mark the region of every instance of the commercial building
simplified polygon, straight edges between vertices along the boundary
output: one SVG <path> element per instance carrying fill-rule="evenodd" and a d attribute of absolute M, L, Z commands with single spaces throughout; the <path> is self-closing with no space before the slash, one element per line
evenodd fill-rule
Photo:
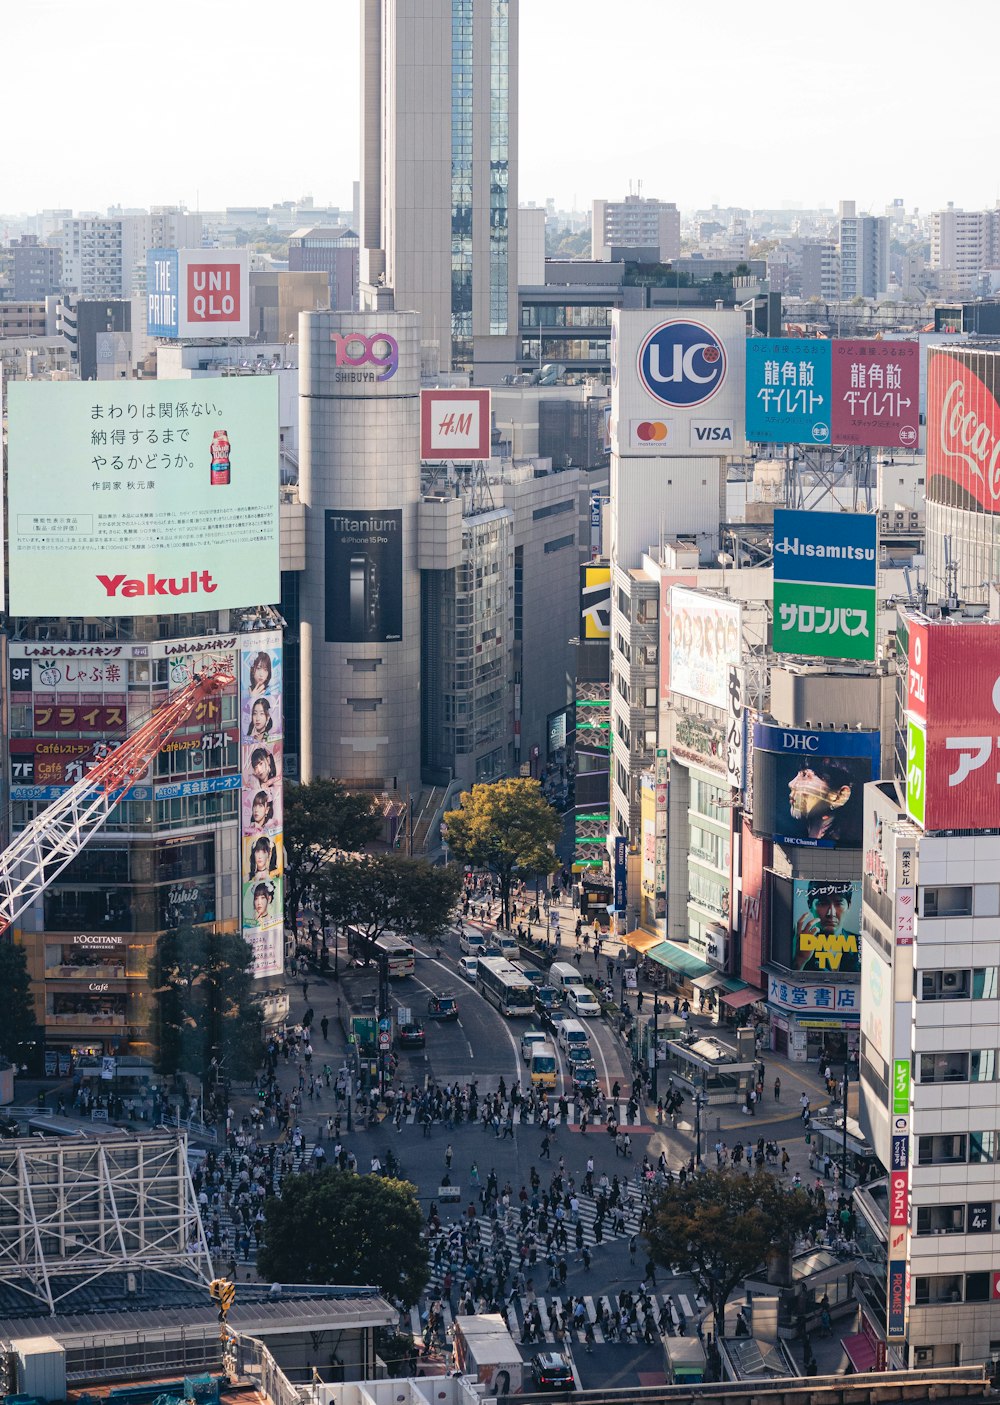
<path fill-rule="evenodd" d="M 621 202 L 595 198 L 592 205 L 591 258 L 608 261 L 612 256 L 612 249 L 653 249 L 660 263 L 667 263 L 679 257 L 681 252 L 680 213 L 676 205 L 630 193 Z"/>
<path fill-rule="evenodd" d="M 15 301 L 37 301 L 60 291 L 62 280 L 62 258 L 60 250 L 56 247 L 39 243 L 37 236 L 27 234 L 11 245 L 13 260 L 12 296 Z"/>
<path fill-rule="evenodd" d="M 835 301 L 841 294 L 840 256 L 838 247 L 834 242 L 825 240 L 811 240 L 802 242 L 801 253 L 801 276 L 800 297 L 805 298 L 819 298 L 826 301 Z"/>
<path fill-rule="evenodd" d="M 396 307 L 420 312 L 425 369 L 430 373 L 473 370 L 477 383 L 495 383 L 515 368 L 517 291 L 518 0 L 427 0 L 417 14 L 405 0 L 364 0 L 362 14 L 361 306 L 370 306 L 380 288 L 392 289 Z"/>
<path fill-rule="evenodd" d="M 327 273 L 329 284 L 329 307 L 339 311 L 356 311 L 358 306 L 359 238 L 355 231 L 342 226 L 327 227 L 319 226 L 298 228 L 288 239 L 288 271 L 321 271 Z"/>

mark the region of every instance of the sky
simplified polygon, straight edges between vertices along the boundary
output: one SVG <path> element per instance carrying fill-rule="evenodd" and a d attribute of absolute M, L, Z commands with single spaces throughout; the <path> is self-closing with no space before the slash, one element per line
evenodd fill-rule
<path fill-rule="evenodd" d="M 1000 195 L 1000 171 L 977 143 L 997 130 L 992 83 L 964 81 L 950 91 L 947 74 L 961 71 L 973 41 L 979 53 L 996 52 L 1000 11 L 990 0 L 914 0 L 905 7 L 880 0 L 841 0 L 835 5 L 779 0 L 752 7 L 739 0 L 690 3 L 680 0 L 520 0 L 520 201 L 586 209 L 594 196 L 619 198 L 641 180 L 643 193 L 693 209 L 712 205 L 829 207 L 853 198 L 859 210 L 880 211 L 895 196 L 925 212 L 951 201 L 968 209 L 992 206 Z M 314 197 L 316 203 L 349 206 L 358 164 L 359 0 L 167 0 L 149 5 L 130 0 L 9 0 L 3 7 L 4 109 L 9 118 L 5 157 L 0 169 L 0 211 L 10 216 L 50 207 L 92 210 L 180 203 L 204 209 Z"/>

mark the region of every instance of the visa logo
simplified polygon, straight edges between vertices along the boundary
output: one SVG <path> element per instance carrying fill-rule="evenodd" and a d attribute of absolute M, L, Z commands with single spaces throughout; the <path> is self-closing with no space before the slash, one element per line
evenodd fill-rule
<path fill-rule="evenodd" d="M 723 450 L 731 448 L 734 442 L 734 431 L 733 422 L 729 420 L 703 420 L 693 419 L 690 424 L 690 447 L 709 446 L 718 447 Z"/>

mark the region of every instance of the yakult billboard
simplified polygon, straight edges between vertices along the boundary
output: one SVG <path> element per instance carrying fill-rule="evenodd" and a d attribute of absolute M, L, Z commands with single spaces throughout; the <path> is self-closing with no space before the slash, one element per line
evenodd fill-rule
<path fill-rule="evenodd" d="M 245 337 L 249 335 L 249 255 L 246 249 L 215 249 L 193 250 L 155 249 L 147 253 L 147 333 L 151 336 L 188 338 Z"/>
<path fill-rule="evenodd" d="M 280 594 L 278 555 L 278 412 L 276 379 L 257 377 L 175 381 L 89 382 L 17 382 L 10 385 L 8 463 L 10 611 L 25 615 L 93 617 L 164 614 L 276 603 Z"/>
<path fill-rule="evenodd" d="M 665 315 L 663 311 L 615 310 L 612 315 L 612 450 L 621 456 L 718 456 L 744 452 L 744 363 L 746 336 L 744 315 L 737 311 L 699 310 L 690 314 Z"/>
<path fill-rule="evenodd" d="M 909 619 L 907 812 L 927 830 L 1000 828 L 1000 626 L 988 622 L 958 623 Z"/>

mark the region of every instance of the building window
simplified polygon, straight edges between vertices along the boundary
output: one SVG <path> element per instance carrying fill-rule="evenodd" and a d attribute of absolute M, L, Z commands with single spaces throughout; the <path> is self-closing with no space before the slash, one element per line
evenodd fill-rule
<path fill-rule="evenodd" d="M 919 973 L 919 998 L 924 1001 L 937 1000 L 974 999 L 998 999 L 997 967 L 964 970 L 927 971 Z"/>
<path fill-rule="evenodd" d="M 949 885 L 938 887 L 926 887 L 919 889 L 920 915 L 926 918 L 960 916 L 972 915 L 972 886 Z"/>
<path fill-rule="evenodd" d="M 969 1164 L 993 1164 L 997 1158 L 997 1133 L 993 1131 L 969 1132 Z"/>
<path fill-rule="evenodd" d="M 942 1275 L 917 1276 L 914 1281 L 915 1305 L 923 1305 L 934 1303 L 960 1303 L 963 1299 L 963 1276 L 959 1274 L 940 1274 Z"/>
<path fill-rule="evenodd" d="M 916 1209 L 916 1234 L 921 1235 L 963 1233 L 965 1226 L 965 1206 L 961 1204 L 947 1205 L 921 1206 Z"/>
<path fill-rule="evenodd" d="M 957 1163 L 964 1163 L 966 1159 L 967 1140 L 965 1135 L 928 1135 L 917 1138 L 917 1165 L 924 1166 Z M 971 1134 L 972 1136 L 985 1135 L 992 1137 L 992 1134 Z"/>
<path fill-rule="evenodd" d="M 969 1053 L 965 1051 L 953 1051 L 922 1054 L 918 1055 L 919 1082 L 923 1084 L 958 1082 L 968 1081 L 969 1071 Z"/>
<path fill-rule="evenodd" d="M 550 554 L 575 545 L 575 533 L 549 541 L 544 544 L 544 554 Z"/>
<path fill-rule="evenodd" d="M 535 521 L 570 511 L 575 511 L 578 505 L 572 500 L 566 500 L 557 503 L 545 505 L 533 511 L 531 518 Z"/>

